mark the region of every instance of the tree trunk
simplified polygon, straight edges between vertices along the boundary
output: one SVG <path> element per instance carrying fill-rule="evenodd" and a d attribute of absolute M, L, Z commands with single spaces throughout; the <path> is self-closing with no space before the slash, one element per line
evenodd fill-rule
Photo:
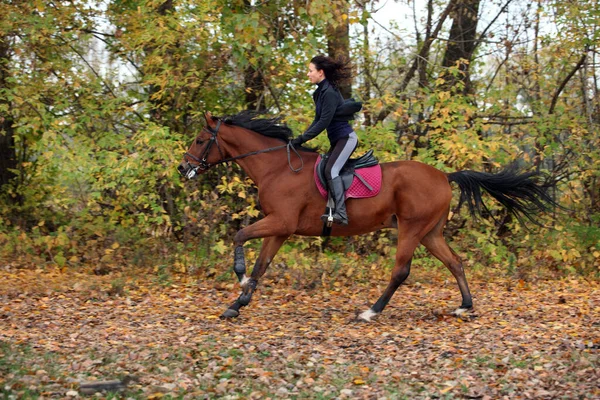
<path fill-rule="evenodd" d="M 244 69 L 245 99 L 246 107 L 248 110 L 263 111 L 267 110 L 264 100 L 264 95 L 266 88 L 262 72 L 254 65 L 250 64 Z M 244 8 L 248 10 L 252 7 L 251 0 L 244 0 Z M 249 55 L 256 51 L 253 47 L 246 53 L 249 59 Z"/>
<path fill-rule="evenodd" d="M 13 171 L 17 166 L 17 161 L 14 137 L 14 131 L 13 126 L 14 122 L 9 111 L 3 115 L 0 115 L 0 188 L 8 183 L 16 176 Z M 9 90 L 8 84 L 9 72 L 8 66 L 10 55 L 9 40 L 4 39 L 0 41 L 0 90 L 5 91 Z M 10 110 L 10 101 L 0 96 L 0 105 L 5 106 Z"/>
<path fill-rule="evenodd" d="M 418 122 L 413 130 L 414 142 L 414 147 L 410 158 L 416 158 L 420 149 L 430 147 L 429 140 L 425 140 L 428 130 L 425 124 L 423 124 L 425 117 L 424 111 L 420 110 L 417 117 Z M 423 57 L 419 57 L 415 60 L 418 73 L 418 83 L 419 89 L 427 88 L 429 85 L 429 80 L 427 72 L 427 67 L 429 63 L 429 52 L 423 53 Z M 429 0 L 427 6 L 427 13 L 425 37 L 427 39 L 432 37 L 433 5 L 433 0 Z M 417 27 L 416 12 L 414 12 L 415 18 L 415 30 L 417 37 L 417 42 L 420 49 L 425 45 L 421 41 L 419 32 Z"/>
<path fill-rule="evenodd" d="M 151 117 L 154 121 L 162 125 L 168 125 L 169 121 L 166 120 L 163 110 L 171 107 L 169 106 L 163 98 L 155 99 L 154 95 L 160 91 L 160 87 L 155 84 L 151 84 L 148 89 L 149 93 L 148 97 L 151 107 L 150 111 Z M 159 16 L 164 16 L 169 12 L 173 10 L 173 0 L 166 0 L 157 7 L 156 11 Z M 155 45 L 147 45 L 144 49 L 147 56 L 155 52 L 157 49 Z M 150 71 L 143 71 L 146 73 Z"/>
<path fill-rule="evenodd" d="M 329 57 L 335 58 L 341 58 L 345 60 L 350 60 L 350 48 L 349 25 L 348 13 L 349 9 L 349 2 L 342 0 L 337 0 L 332 2 L 331 6 L 333 15 L 334 15 L 333 20 L 336 23 L 330 23 L 327 30 L 328 50 Z M 339 85 L 339 89 L 343 97 L 346 99 L 351 97 L 351 82 L 345 82 Z"/>
<path fill-rule="evenodd" d="M 450 31 L 449 38 L 442 64 L 443 67 L 449 68 L 457 65 L 464 74 L 450 81 L 449 86 L 461 81 L 465 84 L 462 93 L 467 94 L 471 92 L 471 88 L 469 72 L 469 67 L 477 42 L 477 30 L 479 5 L 481 0 L 452 0 L 453 6 L 451 16 L 453 22 Z"/>
<path fill-rule="evenodd" d="M 425 53 L 422 57 L 418 57 L 416 60 L 417 64 L 418 76 L 418 82 L 419 88 L 424 88 L 428 86 L 427 67 L 429 63 L 429 53 Z M 427 6 L 427 16 L 425 30 L 425 36 L 426 40 L 432 36 L 433 22 L 433 0 L 429 0 Z M 418 29 L 417 24 L 416 11 L 414 11 L 415 19 L 415 31 L 417 39 L 417 44 L 420 49 L 424 44 L 421 39 L 421 36 Z"/>

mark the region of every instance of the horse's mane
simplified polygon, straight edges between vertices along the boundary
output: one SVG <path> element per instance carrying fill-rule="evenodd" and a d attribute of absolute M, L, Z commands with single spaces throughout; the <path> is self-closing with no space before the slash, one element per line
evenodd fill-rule
<path fill-rule="evenodd" d="M 226 124 L 237 126 L 247 129 L 268 137 L 280 139 L 287 142 L 293 137 L 293 132 L 286 124 L 282 122 L 280 116 L 271 118 L 260 118 L 260 113 L 246 110 L 234 115 L 220 118 Z"/>

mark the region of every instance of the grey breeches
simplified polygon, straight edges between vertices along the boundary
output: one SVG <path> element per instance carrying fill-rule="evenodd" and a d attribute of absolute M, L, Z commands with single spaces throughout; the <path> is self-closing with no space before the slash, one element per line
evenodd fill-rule
<path fill-rule="evenodd" d="M 325 174 L 329 180 L 336 178 L 339 174 L 340 171 L 346 162 L 350 157 L 356 148 L 358 143 L 358 139 L 356 133 L 352 132 L 349 137 L 338 140 L 330 150 L 330 154 L 325 171 Z"/>

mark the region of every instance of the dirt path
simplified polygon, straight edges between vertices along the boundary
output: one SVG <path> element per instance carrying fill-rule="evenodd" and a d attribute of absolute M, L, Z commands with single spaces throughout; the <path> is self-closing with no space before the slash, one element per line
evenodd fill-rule
<path fill-rule="evenodd" d="M 133 398 L 383 398 L 537 398 L 600 398 L 600 283 L 577 279 L 529 282 L 494 279 L 494 283 L 471 279 L 476 311 L 464 320 L 446 315 L 459 304 L 459 292 L 454 282 L 440 277 L 414 278 L 401 288 L 383 314 L 371 324 L 355 322 L 353 317 L 377 298 L 386 282 L 367 284 L 332 283 L 309 290 L 295 290 L 292 283 L 263 281 L 252 303 L 235 321 L 222 321 L 217 317 L 237 295 L 230 282 L 205 281 L 197 283 L 186 277 L 166 279 L 159 276 L 98 276 L 56 271 L 9 270 L 0 272 L 0 392 L 7 398 L 76 396 L 81 381 L 123 379 L 126 375 L 134 377 L 123 396 Z"/>

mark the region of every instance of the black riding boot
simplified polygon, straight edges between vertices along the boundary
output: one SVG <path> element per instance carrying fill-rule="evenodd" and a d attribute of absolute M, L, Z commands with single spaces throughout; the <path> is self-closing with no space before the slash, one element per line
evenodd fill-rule
<path fill-rule="evenodd" d="M 328 188 L 329 192 L 333 199 L 335 204 L 335 208 L 333 214 L 333 222 L 337 224 L 344 225 L 348 225 L 348 219 L 346 211 L 344 189 L 342 179 L 339 175 L 338 177 L 328 181 Z M 325 223 L 330 215 L 324 214 L 321 218 Z"/>

